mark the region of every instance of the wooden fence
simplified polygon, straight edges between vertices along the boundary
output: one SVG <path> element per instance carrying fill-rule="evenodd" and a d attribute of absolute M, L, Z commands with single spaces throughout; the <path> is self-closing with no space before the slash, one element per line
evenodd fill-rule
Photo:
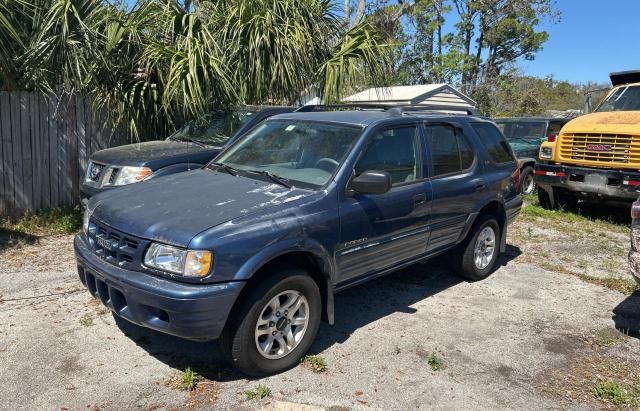
<path fill-rule="evenodd" d="M 126 143 L 129 138 L 123 133 L 105 129 L 101 117 L 93 113 L 88 100 L 80 96 L 68 97 L 63 101 L 52 100 L 31 92 L 0 92 L 0 218 L 12 217 L 16 218 L 28 211 L 35 211 L 56 207 L 68 207 L 78 203 L 80 196 L 79 185 L 91 153 L 104 148 Z"/>

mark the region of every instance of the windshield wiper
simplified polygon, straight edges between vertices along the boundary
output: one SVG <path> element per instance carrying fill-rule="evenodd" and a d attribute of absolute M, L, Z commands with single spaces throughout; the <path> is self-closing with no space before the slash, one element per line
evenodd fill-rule
<path fill-rule="evenodd" d="M 226 164 L 217 162 L 213 162 L 209 164 L 216 166 L 218 169 L 222 169 L 232 176 L 237 176 L 237 169 L 230 166 Z"/>
<path fill-rule="evenodd" d="M 207 145 L 200 141 L 190 138 L 182 138 L 170 136 L 169 139 L 176 141 L 189 142 L 197 145 L 202 147 L 206 147 Z"/>
<path fill-rule="evenodd" d="M 263 175 L 267 177 L 274 182 L 283 186 L 287 188 L 291 188 L 293 186 L 287 181 L 290 181 L 282 177 L 265 170 L 247 170 L 247 172 Z"/>

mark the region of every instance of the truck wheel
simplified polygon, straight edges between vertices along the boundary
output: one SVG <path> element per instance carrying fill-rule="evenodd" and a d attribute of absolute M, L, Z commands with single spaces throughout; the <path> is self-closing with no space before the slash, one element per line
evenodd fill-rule
<path fill-rule="evenodd" d="M 526 195 L 533 194 L 536 189 L 536 185 L 534 179 L 533 168 L 529 166 L 524 167 L 521 173 L 521 194 Z"/>
<path fill-rule="evenodd" d="M 539 186 L 537 192 L 538 196 L 538 200 L 541 207 L 545 209 L 550 210 L 554 209 L 556 205 L 549 193 L 544 189 L 540 187 Z"/>
<path fill-rule="evenodd" d="M 270 276 L 251 291 L 231 317 L 220 341 L 222 350 L 233 365 L 245 374 L 256 377 L 274 374 L 290 368 L 299 363 L 300 359 L 308 350 L 316 337 L 321 317 L 321 298 L 317 283 L 303 271 L 289 268 Z"/>
<path fill-rule="evenodd" d="M 459 247 L 456 253 L 454 253 L 454 267 L 460 276 L 469 281 L 478 281 L 486 278 L 491 274 L 499 253 L 500 229 L 497 221 L 493 216 L 485 215 L 481 215 L 475 224 L 472 232 Z"/>

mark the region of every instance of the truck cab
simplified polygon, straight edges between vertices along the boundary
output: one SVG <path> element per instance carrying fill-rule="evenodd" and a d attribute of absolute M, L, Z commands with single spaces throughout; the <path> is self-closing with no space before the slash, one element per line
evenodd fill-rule
<path fill-rule="evenodd" d="M 538 186 L 538 194 L 541 205 L 546 208 L 562 207 L 575 205 L 579 199 L 590 199 L 624 201 L 633 201 L 638 197 L 640 186 L 640 70 L 614 73 L 610 75 L 613 87 L 593 112 L 574 119 L 566 124 L 562 129 L 556 140 L 543 143 L 540 149 L 539 160 L 535 168 L 535 180 Z"/>

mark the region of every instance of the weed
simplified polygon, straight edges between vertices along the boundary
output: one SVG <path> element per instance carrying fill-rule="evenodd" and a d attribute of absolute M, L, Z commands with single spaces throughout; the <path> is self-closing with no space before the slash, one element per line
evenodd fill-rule
<path fill-rule="evenodd" d="M 600 380 L 594 387 L 592 393 L 598 398 L 608 400 L 615 405 L 619 405 L 629 401 L 630 397 L 628 393 L 628 387 L 625 386 L 616 381 L 610 380 Z"/>
<path fill-rule="evenodd" d="M 323 357 L 316 355 L 308 355 L 301 359 L 301 363 L 305 366 L 311 369 L 312 371 L 320 373 L 321 372 L 325 372 L 327 367 L 325 359 Z"/>
<path fill-rule="evenodd" d="M 438 353 L 434 351 L 430 355 L 427 361 L 429 365 L 433 371 L 438 371 L 444 368 L 444 364 Z"/>
<path fill-rule="evenodd" d="M 71 234 L 79 230 L 82 225 L 82 213 L 79 206 L 69 209 L 64 209 L 56 208 L 35 213 L 27 212 L 14 224 L 9 221 L 1 222 L 0 226 L 8 230 L 34 235 L 41 236 L 64 234 Z"/>
<path fill-rule="evenodd" d="M 181 374 L 181 388 L 186 391 L 193 391 L 196 387 L 200 379 L 200 377 L 191 367 L 187 367 Z"/>
<path fill-rule="evenodd" d="M 245 391 L 245 396 L 247 400 L 254 400 L 252 399 L 262 400 L 263 398 L 270 397 L 271 395 L 271 391 L 268 387 L 261 384 L 260 384 L 254 389 Z"/>
<path fill-rule="evenodd" d="M 594 343 L 599 346 L 604 347 L 616 344 L 624 341 L 624 335 L 619 331 L 613 328 L 605 327 L 595 332 L 593 339 Z"/>
<path fill-rule="evenodd" d="M 88 313 L 84 315 L 79 319 L 79 323 L 83 326 L 88 327 L 92 325 L 93 325 L 93 316 L 90 314 Z"/>

